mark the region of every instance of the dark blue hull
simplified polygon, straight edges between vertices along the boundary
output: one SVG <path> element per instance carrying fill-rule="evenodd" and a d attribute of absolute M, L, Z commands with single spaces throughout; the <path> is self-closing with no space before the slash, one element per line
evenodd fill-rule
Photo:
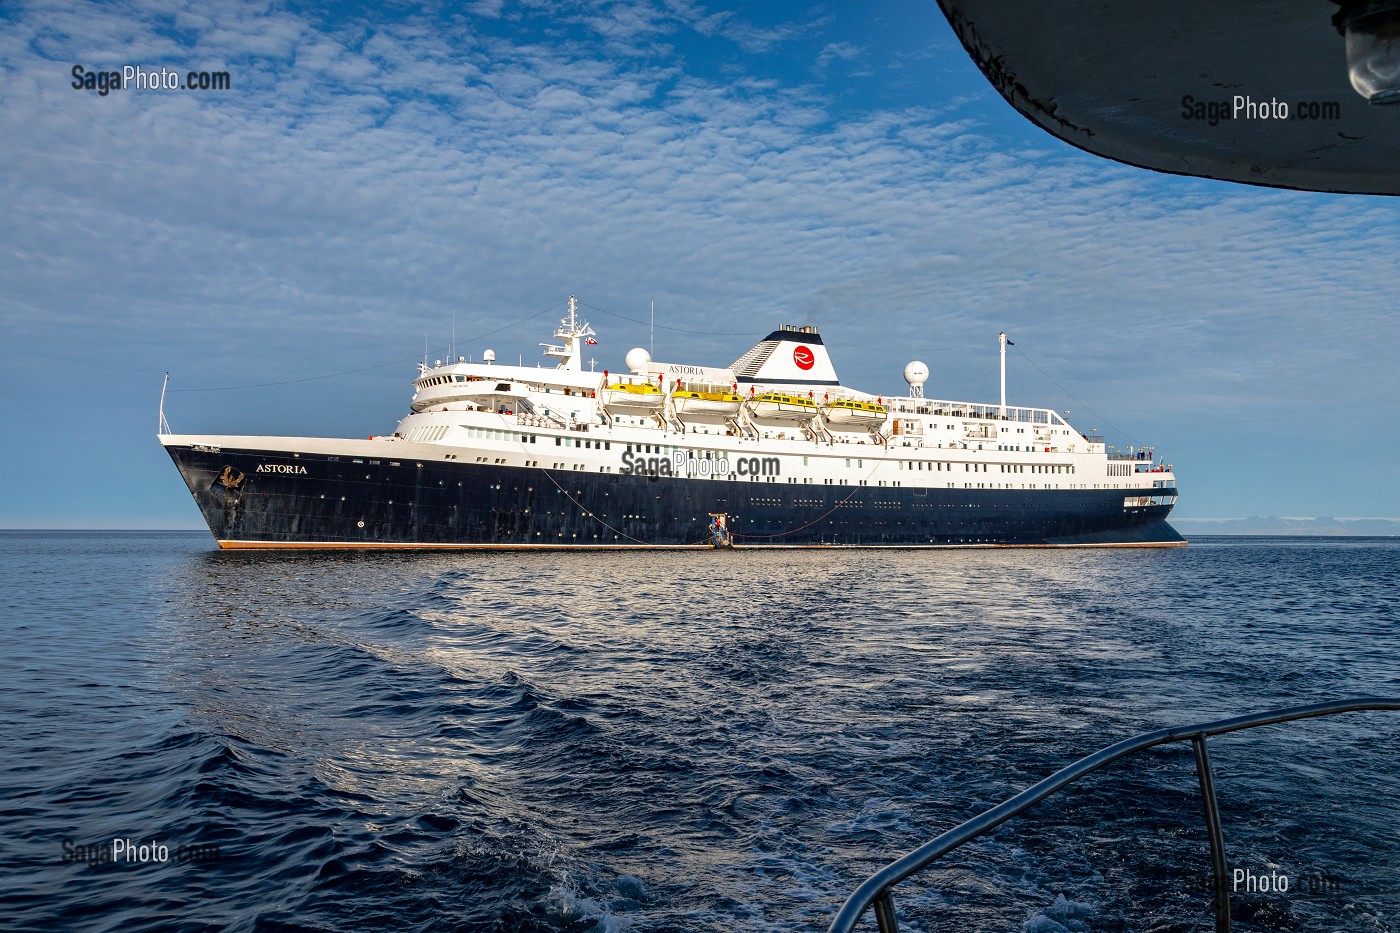
<path fill-rule="evenodd" d="M 221 547 L 451 547 L 708 546 L 710 513 L 726 513 L 736 546 L 795 546 L 1182 545 L 1185 541 L 1166 521 L 1171 504 L 1125 506 L 1125 498 L 1138 490 L 919 489 L 907 487 L 861 487 L 732 480 L 661 478 L 435 461 L 356 460 L 346 457 L 168 445 L 168 450 Z M 1152 489 L 1155 499 L 1174 500 L 1176 489 Z"/>

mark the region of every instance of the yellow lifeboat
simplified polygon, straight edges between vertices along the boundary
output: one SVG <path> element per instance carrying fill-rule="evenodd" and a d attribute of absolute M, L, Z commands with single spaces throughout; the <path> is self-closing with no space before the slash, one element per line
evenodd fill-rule
<path fill-rule="evenodd" d="M 606 386 L 601 392 L 603 407 L 610 412 L 626 412 L 631 413 L 655 411 L 661 407 L 664 396 L 657 386 L 648 382 L 623 382 L 619 381 Z"/>
<path fill-rule="evenodd" d="M 742 403 L 742 396 L 724 387 L 683 384 L 671 394 L 677 417 L 684 421 L 721 421 L 737 414 Z"/>
<path fill-rule="evenodd" d="M 818 414 L 818 405 L 811 399 L 806 397 L 777 392 L 766 392 L 759 395 L 750 402 L 753 416 L 757 418 L 778 421 L 792 421 L 797 422 L 810 420 Z"/>
<path fill-rule="evenodd" d="M 851 399 L 839 399 L 825 406 L 823 413 L 828 424 L 834 427 L 849 427 L 866 428 L 883 424 L 888 414 L 887 409 L 882 405 L 875 402 Z"/>

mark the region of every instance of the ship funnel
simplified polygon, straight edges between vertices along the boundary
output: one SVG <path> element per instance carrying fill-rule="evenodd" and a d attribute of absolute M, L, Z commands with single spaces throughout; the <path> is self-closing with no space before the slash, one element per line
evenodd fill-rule
<path fill-rule="evenodd" d="M 731 367 L 737 381 L 741 383 L 841 385 L 816 326 L 785 325 L 770 334 L 733 363 Z"/>

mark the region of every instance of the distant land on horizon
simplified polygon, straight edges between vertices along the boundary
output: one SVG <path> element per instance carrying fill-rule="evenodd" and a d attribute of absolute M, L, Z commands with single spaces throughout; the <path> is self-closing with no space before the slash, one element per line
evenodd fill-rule
<path fill-rule="evenodd" d="M 1248 535 L 1309 536 L 1400 536 L 1400 519 L 1388 518 L 1361 518 L 1252 516 L 1247 518 L 1168 518 L 1169 523 L 1184 535 Z"/>

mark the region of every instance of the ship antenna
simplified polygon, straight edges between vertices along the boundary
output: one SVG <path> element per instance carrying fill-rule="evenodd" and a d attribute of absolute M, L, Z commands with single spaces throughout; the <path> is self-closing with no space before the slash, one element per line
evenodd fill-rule
<path fill-rule="evenodd" d="M 654 355 L 654 298 L 650 303 L 651 312 L 650 317 L 649 355 Z"/>

